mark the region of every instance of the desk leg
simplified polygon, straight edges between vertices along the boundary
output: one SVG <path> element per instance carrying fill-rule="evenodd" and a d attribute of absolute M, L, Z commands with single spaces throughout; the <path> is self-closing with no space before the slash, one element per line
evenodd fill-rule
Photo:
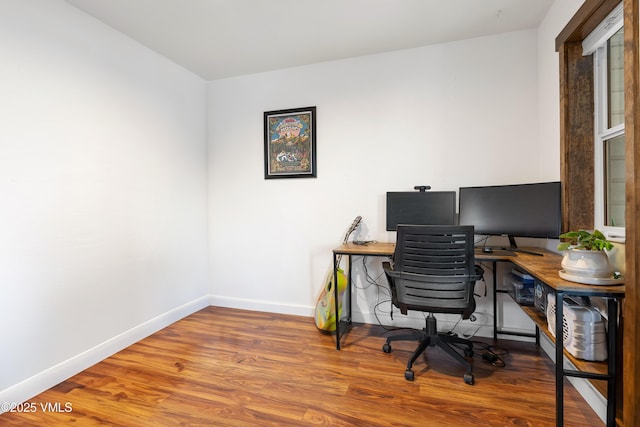
<path fill-rule="evenodd" d="M 608 364 L 607 403 L 607 426 L 615 426 L 616 400 L 616 375 L 617 353 L 617 336 L 618 302 L 616 298 L 608 298 Z"/>
<path fill-rule="evenodd" d="M 333 273 L 334 287 L 334 296 L 335 306 L 334 304 L 336 323 L 336 349 L 341 350 L 340 335 L 340 313 L 339 308 L 340 304 L 339 299 L 339 293 L 337 284 L 338 282 L 338 275 L 337 273 L 339 268 L 338 259 L 334 252 L 334 269 Z M 351 278 L 352 260 L 351 255 L 347 255 L 348 259 L 347 286 L 345 293 L 345 299 L 348 299 L 348 312 L 346 315 L 348 325 L 351 325 L 352 321 L 351 315 L 352 311 L 351 285 Z M 346 301 L 342 302 L 346 309 L 347 307 Z"/>
<path fill-rule="evenodd" d="M 564 369 L 563 364 L 564 360 L 563 347 L 563 301 L 564 293 L 559 290 L 556 294 L 556 303 L 555 336 L 555 349 L 556 385 L 556 427 L 563 427 L 563 400 L 564 392 L 563 388 L 564 384 Z"/>
<path fill-rule="evenodd" d="M 334 251 L 333 258 L 333 276 L 334 300 L 335 318 L 336 328 L 335 326 L 336 338 L 336 349 L 340 351 L 340 330 L 339 307 L 339 303 L 338 280 L 338 261 L 336 255 Z"/>
<path fill-rule="evenodd" d="M 497 341 L 498 336 L 497 313 L 497 265 L 496 261 L 492 261 L 493 277 L 492 283 L 493 287 L 493 337 L 494 341 Z"/>
<path fill-rule="evenodd" d="M 345 298 L 348 298 L 348 311 L 347 316 L 349 326 L 352 324 L 352 295 L 351 291 L 352 287 L 352 256 L 348 254 L 348 267 L 347 282 L 347 286 L 345 294 Z"/>

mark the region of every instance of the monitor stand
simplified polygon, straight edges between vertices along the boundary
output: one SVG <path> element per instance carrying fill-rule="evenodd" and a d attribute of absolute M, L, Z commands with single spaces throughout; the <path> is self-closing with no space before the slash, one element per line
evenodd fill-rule
<path fill-rule="evenodd" d="M 544 256 L 542 255 L 544 254 L 533 251 L 518 248 L 514 236 L 508 235 L 510 246 L 507 250 L 518 253 L 525 253 L 538 256 Z"/>

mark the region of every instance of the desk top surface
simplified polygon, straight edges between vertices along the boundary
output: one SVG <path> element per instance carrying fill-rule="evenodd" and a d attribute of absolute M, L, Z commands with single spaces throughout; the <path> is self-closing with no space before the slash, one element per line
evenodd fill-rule
<path fill-rule="evenodd" d="M 559 276 L 559 271 L 561 268 L 562 255 L 546 250 L 542 249 L 539 251 L 544 256 L 537 256 L 525 253 L 517 253 L 517 256 L 511 258 L 510 261 L 551 287 L 557 291 L 562 291 L 576 295 L 607 296 L 624 296 L 625 292 L 625 285 L 594 285 L 582 284 L 566 280 Z"/>
<path fill-rule="evenodd" d="M 578 295 L 605 296 L 625 296 L 625 285 L 595 285 L 581 284 L 565 280 L 558 275 L 562 258 L 560 254 L 541 248 L 527 248 L 530 250 L 543 255 L 541 256 L 521 252 L 515 253 L 502 252 L 486 253 L 476 249 L 475 256 L 476 261 L 503 262 L 511 262 L 556 290 Z M 395 249 L 395 243 L 387 242 L 373 242 L 366 244 L 346 243 L 332 250 L 337 255 L 384 256 L 393 256 Z"/>
<path fill-rule="evenodd" d="M 352 255 L 390 256 L 393 255 L 395 250 L 395 243 L 385 242 L 372 242 L 365 244 L 360 244 L 348 243 L 344 244 L 332 250 L 335 254 Z"/>

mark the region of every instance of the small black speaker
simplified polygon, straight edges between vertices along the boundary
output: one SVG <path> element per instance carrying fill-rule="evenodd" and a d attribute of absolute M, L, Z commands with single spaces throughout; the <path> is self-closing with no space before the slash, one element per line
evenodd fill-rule
<path fill-rule="evenodd" d="M 540 311 L 546 315 L 547 298 L 547 294 L 552 291 L 550 287 L 541 281 L 535 278 L 534 287 L 534 306 Z"/>

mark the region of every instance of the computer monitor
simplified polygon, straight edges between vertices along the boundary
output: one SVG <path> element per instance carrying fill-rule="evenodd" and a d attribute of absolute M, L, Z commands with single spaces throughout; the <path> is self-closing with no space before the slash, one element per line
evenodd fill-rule
<path fill-rule="evenodd" d="M 386 199 L 386 227 L 387 231 L 396 231 L 398 224 L 425 225 L 452 225 L 456 223 L 456 211 L 455 207 L 456 199 L 456 191 L 420 191 L 418 192 L 387 192 Z"/>
<path fill-rule="evenodd" d="M 557 238 L 561 233 L 562 220 L 561 209 L 561 182 L 538 183 L 474 187 L 463 187 L 459 189 L 459 225 L 474 225 L 476 235 L 504 235 L 508 236 L 512 248 L 517 248 L 514 237 Z"/>

